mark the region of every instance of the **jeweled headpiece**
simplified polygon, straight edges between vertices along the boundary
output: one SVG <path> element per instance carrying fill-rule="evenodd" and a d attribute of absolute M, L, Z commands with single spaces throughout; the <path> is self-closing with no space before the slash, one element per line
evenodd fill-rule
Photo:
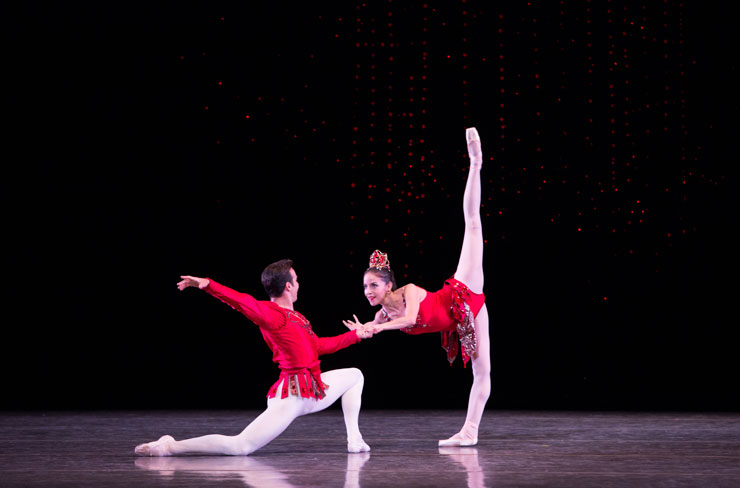
<path fill-rule="evenodd" d="M 390 271 L 390 266 L 387 254 L 382 252 L 376 249 L 371 255 L 369 265 L 370 268 L 383 269 Z"/>

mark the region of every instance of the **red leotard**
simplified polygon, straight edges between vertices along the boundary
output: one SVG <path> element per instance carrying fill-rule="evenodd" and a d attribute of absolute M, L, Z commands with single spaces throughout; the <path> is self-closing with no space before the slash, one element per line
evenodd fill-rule
<path fill-rule="evenodd" d="M 447 352 L 448 361 L 452 364 L 458 353 L 458 341 L 462 347 L 462 354 L 464 366 L 477 348 L 473 319 L 477 316 L 485 301 L 485 295 L 473 293 L 465 284 L 453 278 L 445 281 L 443 288 L 435 292 L 427 292 L 426 297 L 421 302 L 415 325 L 402 329 L 403 333 L 418 334 L 434 332 L 441 332 L 442 338 L 442 346 Z M 383 311 L 385 317 L 390 319 Z"/>
<path fill-rule="evenodd" d="M 238 292 L 209 279 L 209 284 L 204 290 L 243 314 L 259 327 L 265 341 L 273 353 L 273 361 L 278 364 L 281 371 L 280 378 L 272 385 L 266 397 L 271 398 L 276 396 L 278 386 L 284 379 L 281 398 L 285 398 L 290 394 L 308 398 L 322 399 L 325 395 L 324 390 L 329 386 L 322 382 L 318 356 L 331 353 L 361 341 L 354 330 L 334 337 L 319 337 L 314 333 L 308 320 L 299 313 L 282 307 L 271 301 L 259 301 L 247 294 Z"/>

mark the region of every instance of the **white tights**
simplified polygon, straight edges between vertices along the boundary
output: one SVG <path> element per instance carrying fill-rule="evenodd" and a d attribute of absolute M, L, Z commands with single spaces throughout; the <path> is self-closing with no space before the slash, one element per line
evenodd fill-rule
<path fill-rule="evenodd" d="M 330 387 L 326 389 L 326 396 L 321 400 L 291 396 L 280 398 L 280 387 L 275 398 L 267 399 L 267 409 L 249 424 L 240 434 L 233 436 L 213 434 L 178 441 L 170 436 L 163 436 L 158 440 L 137 446 L 135 450 L 136 454 L 147 456 L 165 456 L 191 454 L 232 455 L 247 455 L 263 447 L 282 433 L 297 417 L 323 410 L 331 405 L 341 396 L 348 443 L 348 452 L 362 452 L 371 450 L 363 440 L 359 429 L 358 422 L 364 378 L 360 370 L 356 368 L 347 368 L 322 373 L 321 380 Z"/>

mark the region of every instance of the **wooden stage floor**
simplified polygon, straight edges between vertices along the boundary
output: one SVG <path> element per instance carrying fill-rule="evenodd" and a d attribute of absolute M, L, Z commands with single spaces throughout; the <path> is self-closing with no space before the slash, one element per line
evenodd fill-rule
<path fill-rule="evenodd" d="M 465 417 L 463 411 L 362 411 L 360 419 L 361 430 L 372 451 L 364 454 L 347 454 L 342 411 L 334 407 L 326 411 L 297 419 L 284 434 L 264 448 L 246 457 L 205 456 L 170 458 L 140 458 L 133 455 L 133 446 L 169 433 L 178 439 L 213 433 L 236 434 L 256 416 L 258 411 L 123 411 L 101 412 L 0 412 L 0 487 L 62 486 L 67 487 L 282 487 L 604 487 L 740 487 L 740 413 L 651 413 L 488 411 L 485 415 L 478 446 L 470 448 L 437 448 L 437 440 L 456 432 Z"/>

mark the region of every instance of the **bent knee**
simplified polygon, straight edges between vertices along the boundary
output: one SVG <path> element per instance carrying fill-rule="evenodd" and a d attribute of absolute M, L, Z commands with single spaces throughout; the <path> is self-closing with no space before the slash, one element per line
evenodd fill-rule
<path fill-rule="evenodd" d="M 364 383 L 364 376 L 361 370 L 357 368 L 347 368 L 350 373 L 351 374 L 352 374 L 355 381 L 356 382 Z"/>
<path fill-rule="evenodd" d="M 341 371 L 345 374 L 346 388 L 354 388 L 359 386 L 361 389 L 364 385 L 364 376 L 361 370 L 357 368 L 346 368 Z"/>

